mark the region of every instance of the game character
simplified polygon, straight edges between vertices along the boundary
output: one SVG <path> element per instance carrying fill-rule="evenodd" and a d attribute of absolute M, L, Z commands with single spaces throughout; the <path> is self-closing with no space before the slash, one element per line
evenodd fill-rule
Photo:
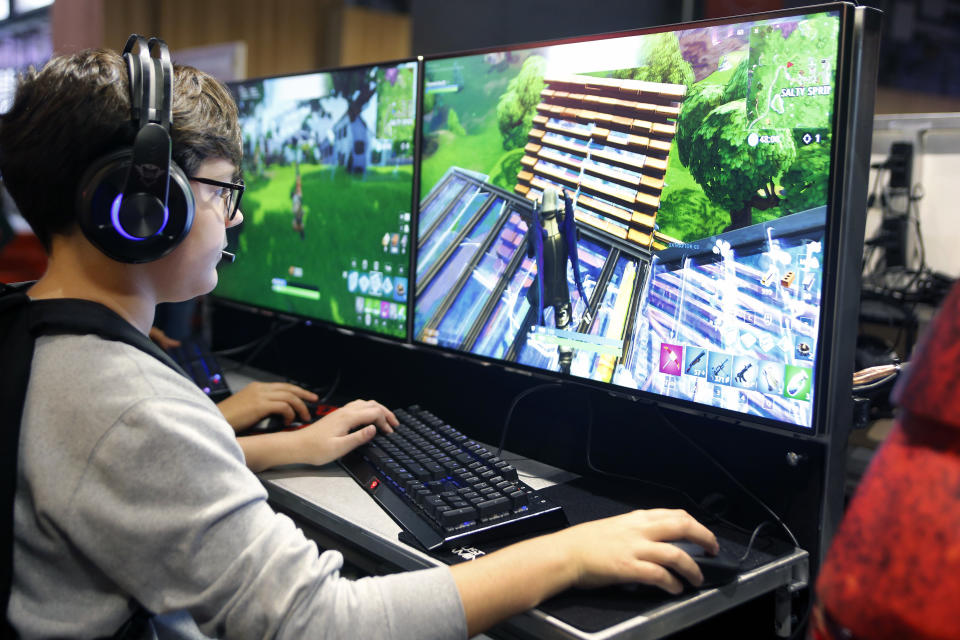
<path fill-rule="evenodd" d="M 556 328 L 563 330 L 569 328 L 572 318 L 572 308 L 567 277 L 567 264 L 569 259 L 577 289 L 585 305 L 590 303 L 584 291 L 580 273 L 577 243 L 578 235 L 575 223 L 572 199 L 563 191 L 564 208 L 561 212 L 559 201 L 560 195 L 554 188 L 548 188 L 544 192 L 539 203 L 534 208 L 533 213 L 535 226 L 527 236 L 537 263 L 538 324 L 543 327 L 543 312 L 546 307 L 553 307 Z M 569 373 L 572 360 L 572 347 L 558 346 L 560 372 Z M 583 318 L 589 323 L 589 309 Z"/>
<path fill-rule="evenodd" d="M 291 194 L 293 219 L 292 228 L 300 234 L 301 238 L 305 240 L 302 180 L 298 165 L 296 171 L 295 185 Z"/>

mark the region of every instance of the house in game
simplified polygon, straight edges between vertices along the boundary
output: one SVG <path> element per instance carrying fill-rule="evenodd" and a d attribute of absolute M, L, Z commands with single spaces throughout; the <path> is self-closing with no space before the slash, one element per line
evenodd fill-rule
<path fill-rule="evenodd" d="M 372 150 L 379 147 L 376 137 L 375 125 L 377 116 L 377 100 L 375 95 L 364 106 L 358 117 L 351 121 L 348 110 L 335 122 L 327 136 L 321 144 L 320 155 L 323 162 L 341 166 L 352 172 L 362 172 L 373 163 Z"/>
<path fill-rule="evenodd" d="M 337 164 L 352 172 L 363 172 L 370 163 L 371 137 L 367 124 L 363 118 L 359 117 L 352 121 L 346 113 L 333 126 L 334 140 L 332 147 L 332 156 Z"/>

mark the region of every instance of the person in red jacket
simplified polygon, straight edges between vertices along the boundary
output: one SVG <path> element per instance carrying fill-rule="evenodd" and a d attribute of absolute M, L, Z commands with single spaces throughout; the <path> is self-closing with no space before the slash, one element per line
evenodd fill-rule
<path fill-rule="evenodd" d="M 816 584 L 818 601 L 812 620 L 811 637 L 815 639 L 860 638 L 875 640 L 914 638 L 933 639 L 960 638 L 960 616 L 955 608 L 960 602 L 960 284 L 954 286 L 891 395 L 900 410 L 894 429 L 876 453 L 836 533 Z"/>

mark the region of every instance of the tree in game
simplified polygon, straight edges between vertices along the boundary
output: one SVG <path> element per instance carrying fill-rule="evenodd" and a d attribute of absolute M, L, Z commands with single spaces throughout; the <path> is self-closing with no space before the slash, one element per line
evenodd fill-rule
<path fill-rule="evenodd" d="M 509 84 L 506 91 L 501 97 L 497 106 L 498 125 L 503 139 L 503 148 L 509 150 L 523 147 L 526 143 L 536 108 L 540 101 L 540 94 L 544 86 L 545 59 L 540 56 L 530 56 L 523 64 L 519 73 Z"/>
<path fill-rule="evenodd" d="M 731 220 L 729 214 L 709 200 L 700 189 L 682 188 L 667 191 L 662 198 L 660 209 L 657 216 L 657 226 L 663 234 L 686 241 L 693 239 L 702 238 L 721 233 Z"/>
<path fill-rule="evenodd" d="M 746 99 L 748 91 L 749 76 L 748 69 L 748 58 L 744 58 L 737 67 L 725 86 L 723 96 L 723 103 Z"/>
<path fill-rule="evenodd" d="M 746 139 L 747 125 L 745 100 L 739 100 L 718 106 L 706 116 L 692 138 L 688 167 L 691 174 L 711 200 L 730 212 L 730 224 L 725 231 L 752 225 L 752 206 L 762 210 L 778 206 L 780 199 L 774 189 L 773 181 L 791 165 L 797 156 L 796 146 L 792 135 L 785 131 L 777 137 L 777 141 L 750 146 Z"/>
<path fill-rule="evenodd" d="M 623 79 L 633 79 L 654 82 L 680 84 L 690 87 L 695 82 L 695 75 L 691 64 L 683 58 L 678 39 L 675 33 L 665 33 L 645 37 L 646 48 L 643 58 L 649 60 L 649 64 L 630 69 L 625 69 L 614 72 L 613 77 Z"/>
<path fill-rule="evenodd" d="M 802 146 L 797 154 L 796 159 L 782 177 L 783 199 L 781 206 L 786 212 L 794 213 L 825 205 L 827 201 L 830 163 L 830 141 L 824 141 L 820 143 Z"/>
<path fill-rule="evenodd" d="M 725 102 L 724 97 L 725 89 L 724 85 L 696 85 L 684 102 L 678 119 L 675 139 L 677 147 L 678 158 L 685 166 L 689 166 L 689 156 L 693 137 L 708 113 Z"/>

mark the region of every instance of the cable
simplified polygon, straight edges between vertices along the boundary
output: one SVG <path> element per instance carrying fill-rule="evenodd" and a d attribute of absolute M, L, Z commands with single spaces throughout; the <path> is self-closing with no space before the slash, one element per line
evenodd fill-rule
<path fill-rule="evenodd" d="M 526 390 L 517 395 L 512 402 L 506 415 L 497 452 L 497 457 L 502 457 L 502 453 L 505 443 L 512 415 L 519 402 L 524 398 L 534 393 L 551 388 L 558 388 L 562 387 L 562 383 L 556 382 L 539 385 Z"/>
<path fill-rule="evenodd" d="M 229 357 L 245 351 L 258 345 L 264 338 L 264 336 L 260 336 L 249 342 L 241 345 L 225 349 L 213 351 L 214 355 L 220 357 Z"/>
<path fill-rule="evenodd" d="M 280 319 L 274 318 L 265 334 L 247 343 L 242 344 L 238 346 L 212 352 L 217 356 L 222 356 L 229 357 L 237 354 L 252 348 L 255 349 L 241 362 L 241 366 L 238 369 L 248 365 L 265 347 L 271 341 L 280 334 L 298 325 L 307 321 L 300 319 L 294 319 L 283 326 L 278 326 Z"/>
<path fill-rule="evenodd" d="M 269 344 L 273 340 L 280 334 L 305 322 L 306 320 L 296 319 L 283 326 L 278 327 L 274 326 L 259 340 L 259 344 L 244 358 L 237 369 L 239 371 L 250 365 L 255 359 Z"/>
<path fill-rule="evenodd" d="M 764 502 L 739 481 L 718 461 L 691 438 L 685 434 L 668 419 L 659 406 L 654 404 L 652 406 L 664 423 L 709 461 L 737 487 L 766 511 L 789 537 L 792 544 L 796 547 L 800 546 L 793 533 L 778 515 Z"/>
<path fill-rule="evenodd" d="M 749 556 L 756 538 L 760 530 L 765 526 L 773 523 L 769 520 L 765 520 L 758 524 L 751 535 L 744 553 L 738 560 L 739 563 L 743 563 Z"/>
<path fill-rule="evenodd" d="M 341 380 L 341 370 L 338 368 L 334 379 L 329 388 L 325 393 L 320 399 L 319 402 L 322 404 L 326 404 L 331 398 L 338 387 Z"/>
<path fill-rule="evenodd" d="M 592 437 L 593 415 L 592 404 L 588 398 L 586 402 L 587 407 L 586 452 L 585 456 L 588 469 L 596 474 L 607 477 L 641 483 L 677 494 L 683 498 L 691 505 L 699 510 L 705 511 L 718 521 L 745 534 L 749 533 L 749 529 L 736 524 L 709 510 L 680 488 L 639 477 L 600 469 L 592 462 Z"/>

